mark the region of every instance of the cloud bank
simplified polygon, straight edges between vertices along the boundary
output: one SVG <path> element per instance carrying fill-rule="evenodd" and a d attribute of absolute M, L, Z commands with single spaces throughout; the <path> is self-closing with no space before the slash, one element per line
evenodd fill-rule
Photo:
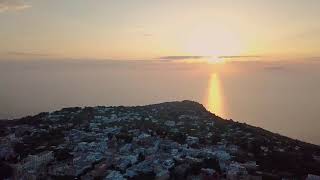
<path fill-rule="evenodd" d="M 25 1 L 21 0 L 0 0 L 0 12 L 11 11 L 18 11 L 26 9 L 31 7 L 31 5 L 27 4 Z"/>
<path fill-rule="evenodd" d="M 41 53 L 27 52 L 11 51 L 4 54 L 7 54 L 5 55 L 16 56 L 52 56 L 49 54 Z"/>
<path fill-rule="evenodd" d="M 200 59 L 208 57 L 206 56 L 162 56 L 164 57 L 159 57 L 159 59 L 164 60 L 181 60 L 196 59 Z"/>
<path fill-rule="evenodd" d="M 245 56 L 220 56 L 217 58 L 226 59 L 230 59 L 245 58 L 260 58 L 264 56 L 253 56 L 247 55 Z"/>

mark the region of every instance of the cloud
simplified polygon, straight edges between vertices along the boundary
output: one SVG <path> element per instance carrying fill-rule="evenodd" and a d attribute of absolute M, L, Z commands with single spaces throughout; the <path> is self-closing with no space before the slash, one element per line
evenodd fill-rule
<path fill-rule="evenodd" d="M 164 57 L 160 57 L 157 59 L 166 60 L 183 60 L 198 59 L 207 58 L 207 56 L 162 56 Z"/>
<path fill-rule="evenodd" d="M 317 61 L 315 62 L 319 61 L 320 63 L 320 56 L 318 57 L 311 57 L 307 59 L 311 61 Z"/>
<path fill-rule="evenodd" d="M 28 4 L 22 0 L 0 0 L 0 12 L 11 11 L 18 11 L 26 9 L 31 7 L 32 6 Z"/>
<path fill-rule="evenodd" d="M 143 26 L 135 26 L 137 27 L 133 27 L 130 31 L 132 32 L 130 33 L 133 33 L 138 36 L 149 37 L 151 37 L 155 35 L 153 34 L 152 33 L 147 31 L 147 29 Z"/>
<path fill-rule="evenodd" d="M 27 52 L 10 51 L 10 52 L 5 53 L 10 56 L 52 56 L 49 54 L 41 53 Z"/>
<path fill-rule="evenodd" d="M 144 33 L 143 36 L 145 37 L 149 37 L 153 36 L 153 34 L 149 33 Z"/>
<path fill-rule="evenodd" d="M 246 55 L 244 56 L 220 56 L 217 58 L 226 59 L 230 59 L 245 58 L 260 58 L 264 56 L 256 56 Z"/>

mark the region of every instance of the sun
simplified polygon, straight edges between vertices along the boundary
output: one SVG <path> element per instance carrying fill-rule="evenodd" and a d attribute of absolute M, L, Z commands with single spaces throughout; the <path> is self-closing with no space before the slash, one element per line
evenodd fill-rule
<path fill-rule="evenodd" d="M 207 26 L 205 27 L 198 27 L 193 29 L 189 31 L 188 36 L 185 43 L 185 51 L 189 54 L 218 57 L 218 56 L 231 55 L 237 55 L 241 54 L 244 50 L 244 46 L 241 40 L 241 35 L 234 30 L 221 26 Z"/>
<path fill-rule="evenodd" d="M 224 64 L 225 62 L 225 60 L 216 56 L 211 56 L 213 57 L 209 57 L 207 60 L 207 63 L 210 64 Z"/>

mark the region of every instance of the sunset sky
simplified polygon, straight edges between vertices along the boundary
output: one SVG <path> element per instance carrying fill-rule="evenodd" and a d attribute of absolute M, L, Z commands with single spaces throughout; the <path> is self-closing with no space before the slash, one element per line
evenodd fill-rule
<path fill-rule="evenodd" d="M 38 58 L 55 59 L 64 58 L 87 59 L 152 59 L 167 56 L 285 56 L 320 57 L 320 0 L 243 0 L 239 1 L 223 0 L 158 0 L 58 0 L 0 0 L 0 59 L 34 59 Z"/>

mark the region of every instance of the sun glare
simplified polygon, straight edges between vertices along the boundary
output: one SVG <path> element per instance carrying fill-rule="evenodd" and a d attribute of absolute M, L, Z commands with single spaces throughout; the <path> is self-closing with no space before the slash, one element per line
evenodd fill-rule
<path fill-rule="evenodd" d="M 206 105 L 209 111 L 216 114 L 220 116 L 224 116 L 223 107 L 222 97 L 221 90 L 220 82 L 217 74 L 216 73 L 212 73 L 214 74 L 211 74 L 209 79 L 207 92 L 206 101 L 207 102 Z"/>
<path fill-rule="evenodd" d="M 225 60 L 221 58 L 217 57 L 211 57 L 209 58 L 208 58 L 207 62 L 210 64 L 221 64 L 225 63 Z"/>
<path fill-rule="evenodd" d="M 220 26 L 214 27 L 202 27 L 191 30 L 185 44 L 186 48 L 186 52 L 190 54 L 194 54 L 214 57 L 228 55 L 236 55 L 241 54 L 244 50 L 244 46 L 241 40 L 241 36 L 237 32 L 227 28 Z M 219 62 L 222 60 L 215 59 L 209 61 L 213 62 Z"/>

